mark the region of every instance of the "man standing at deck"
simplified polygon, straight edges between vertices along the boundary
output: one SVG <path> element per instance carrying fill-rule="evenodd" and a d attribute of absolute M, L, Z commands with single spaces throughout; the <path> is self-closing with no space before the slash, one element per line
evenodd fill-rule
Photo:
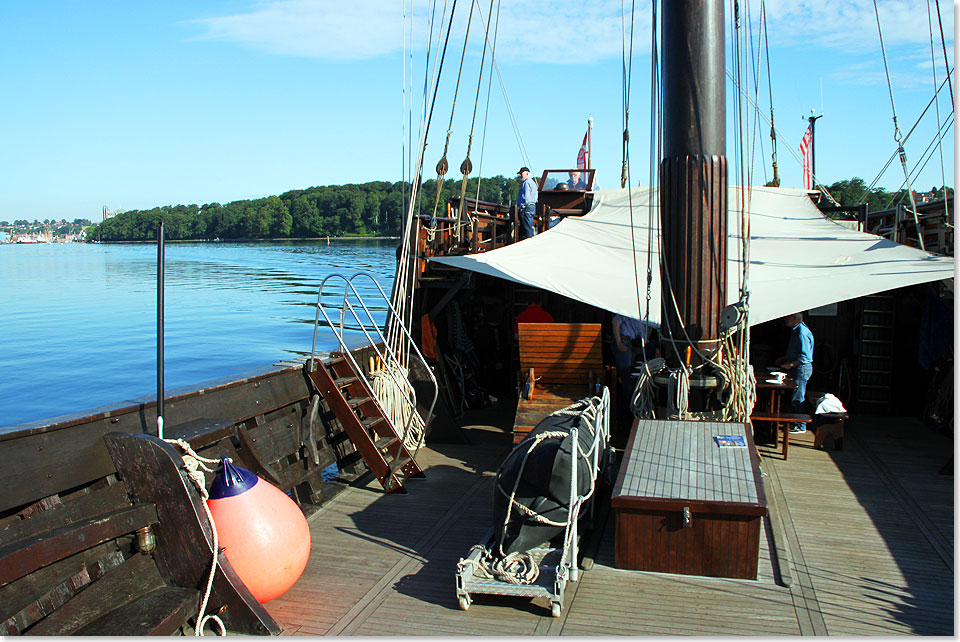
<path fill-rule="evenodd" d="M 812 363 L 814 347 L 814 339 L 810 330 L 803 322 L 803 315 L 801 311 L 783 318 L 786 326 L 792 329 L 785 357 L 777 358 L 777 364 L 786 369 L 797 385 L 791 398 L 793 411 L 797 414 L 803 414 L 805 409 L 805 397 L 807 383 L 812 374 Z M 803 423 L 798 423 L 789 431 L 793 434 L 806 432 Z"/>
<path fill-rule="evenodd" d="M 536 182 L 531 178 L 529 168 L 525 167 L 521 167 L 518 173 L 522 180 L 518 193 L 516 201 L 520 230 L 520 235 L 519 240 L 530 238 L 536 234 L 534 227 L 534 217 L 538 195 L 538 190 Z"/>

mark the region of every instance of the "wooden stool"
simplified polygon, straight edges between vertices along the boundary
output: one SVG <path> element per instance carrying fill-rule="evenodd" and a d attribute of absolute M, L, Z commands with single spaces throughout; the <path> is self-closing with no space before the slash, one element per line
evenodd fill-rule
<path fill-rule="evenodd" d="M 847 413 L 823 413 L 815 415 L 812 425 L 815 432 L 814 448 L 821 448 L 828 437 L 833 437 L 834 450 L 842 450 L 843 440 L 844 421 L 850 417 Z"/>

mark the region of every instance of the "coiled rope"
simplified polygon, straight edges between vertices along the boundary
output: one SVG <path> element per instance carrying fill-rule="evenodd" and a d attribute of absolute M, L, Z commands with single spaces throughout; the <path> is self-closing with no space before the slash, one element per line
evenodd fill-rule
<path fill-rule="evenodd" d="M 415 392 L 408 378 L 408 370 L 398 363 L 391 361 L 373 375 L 372 386 L 377 399 L 384 411 L 396 427 L 404 426 L 402 437 L 404 446 L 409 450 L 417 449 L 422 444 L 425 431 L 425 425 L 422 417 L 415 410 Z"/>
<path fill-rule="evenodd" d="M 679 368 L 675 370 L 671 370 L 668 377 L 667 400 L 668 398 L 668 411 L 670 415 L 682 420 L 686 418 L 688 413 L 688 409 L 691 369 L 681 363 Z"/>
<path fill-rule="evenodd" d="M 478 560 L 464 559 L 461 564 L 475 567 L 475 574 L 486 579 L 495 579 L 516 585 L 532 584 L 539 576 L 539 567 L 530 552 L 514 552 L 500 559 L 495 558 L 491 551 L 486 550 L 483 545 L 478 544 L 472 547 L 471 551 L 477 550 L 481 552 L 481 556 Z"/>
<path fill-rule="evenodd" d="M 178 446 L 184 453 L 182 460 L 188 476 L 200 493 L 204 509 L 210 525 L 213 536 L 213 558 L 204 594 L 202 598 L 197 618 L 197 624 L 195 628 L 195 636 L 205 636 L 203 631 L 207 621 L 212 621 L 219 626 L 221 636 L 227 636 L 226 626 L 216 614 L 204 615 L 212 589 L 213 582 L 218 564 L 219 542 L 217 529 L 208 505 L 209 494 L 206 489 L 205 480 L 202 470 L 211 473 L 216 472 L 203 464 L 216 464 L 219 460 L 206 458 L 197 454 L 184 439 L 163 439 L 169 444 Z"/>
<path fill-rule="evenodd" d="M 642 370 L 635 386 L 631 402 L 631 411 L 633 415 L 640 418 L 651 419 L 655 418 L 654 393 L 654 387 L 653 376 L 663 370 L 667 366 L 664 358 L 656 358 L 644 361 Z"/>

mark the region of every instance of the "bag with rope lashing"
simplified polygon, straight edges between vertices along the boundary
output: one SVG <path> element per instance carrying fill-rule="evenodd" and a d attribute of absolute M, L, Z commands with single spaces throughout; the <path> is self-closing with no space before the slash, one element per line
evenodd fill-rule
<path fill-rule="evenodd" d="M 589 453 L 594 440 L 594 433 L 589 421 L 581 421 L 584 412 L 553 414 L 543 419 L 509 454 L 499 468 L 494 493 L 494 554 L 503 556 L 532 549 L 564 534 L 568 518 L 571 483 L 570 478 L 573 447 L 571 432 L 573 426 L 578 425 L 579 451 L 577 465 L 577 493 L 582 496 L 590 492 L 594 473 Z M 581 507 L 581 514 L 589 514 L 589 504 Z"/>

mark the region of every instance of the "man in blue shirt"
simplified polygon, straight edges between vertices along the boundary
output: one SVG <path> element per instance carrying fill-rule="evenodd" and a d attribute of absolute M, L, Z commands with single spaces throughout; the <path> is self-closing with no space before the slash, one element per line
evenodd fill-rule
<path fill-rule="evenodd" d="M 810 330 L 803 322 L 803 312 L 797 312 L 784 318 L 785 324 L 792 329 L 787 349 L 786 355 L 777 359 L 776 363 L 788 371 L 791 377 L 796 381 L 797 387 L 794 391 L 791 399 L 794 414 L 803 414 L 805 409 L 805 397 L 807 383 L 812 374 L 812 363 L 814 347 L 814 339 Z M 794 433 L 802 433 L 806 431 L 803 424 L 798 423 L 789 432 Z"/>
<path fill-rule="evenodd" d="M 530 238 L 536 234 L 534 227 L 534 217 L 538 195 L 538 190 L 536 182 L 531 178 L 529 168 L 525 167 L 521 167 L 518 173 L 522 180 L 521 186 L 518 191 L 516 202 L 520 227 L 520 236 L 519 240 Z"/>

